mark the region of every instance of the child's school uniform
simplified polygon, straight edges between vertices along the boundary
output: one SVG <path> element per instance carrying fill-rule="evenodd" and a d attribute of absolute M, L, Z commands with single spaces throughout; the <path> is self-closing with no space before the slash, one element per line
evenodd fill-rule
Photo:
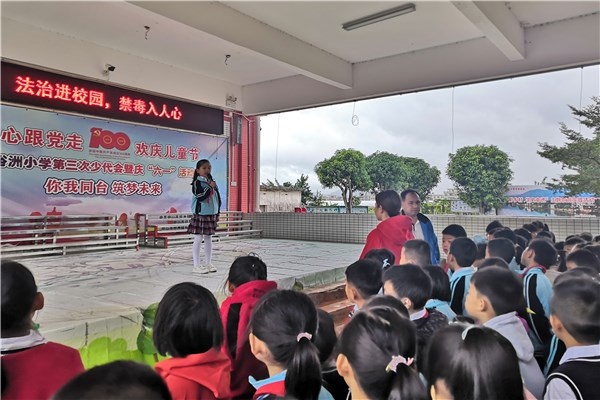
<path fill-rule="evenodd" d="M 248 377 L 252 375 L 259 379 L 268 378 L 268 372 L 266 366 L 253 355 L 250 349 L 247 330 L 252 311 L 260 298 L 270 291 L 278 288 L 274 281 L 256 280 L 238 286 L 233 292 L 231 296 L 224 300 L 220 309 L 220 313 L 225 334 L 222 351 L 231 361 L 232 368 L 231 373 L 231 398 L 251 398 L 255 390 L 248 381 Z"/>
<path fill-rule="evenodd" d="M 286 370 L 266 379 L 257 381 L 252 377 L 249 378 L 250 383 L 257 389 L 252 400 L 260 400 L 264 399 L 270 395 L 275 395 L 283 398 L 286 394 L 285 389 L 285 379 L 287 370 Z M 317 400 L 334 400 L 332 395 L 324 388 L 322 386 Z"/>
<path fill-rule="evenodd" d="M 559 362 L 566 351 L 566 347 L 563 341 L 559 339 L 556 335 L 553 335 L 550 344 L 546 357 L 543 373 L 546 378 L 559 364 Z"/>
<path fill-rule="evenodd" d="M 567 349 L 560 361 L 560 365 L 547 377 L 544 396 L 544 400 L 556 400 L 554 399 L 567 400 L 573 399 L 582 400 L 591 400 L 598 399 L 599 394 L 598 389 L 598 379 L 600 376 L 600 344 L 585 346 L 575 346 Z"/>
<path fill-rule="evenodd" d="M 471 266 L 469 267 L 460 268 L 453 272 L 450 278 L 451 297 L 450 306 L 453 311 L 458 315 L 466 315 L 465 302 L 468 292 L 472 275 L 475 273 L 475 268 Z"/>
<path fill-rule="evenodd" d="M 426 359 L 426 351 L 430 339 L 436 331 L 448 325 L 449 322 L 447 317 L 442 313 L 434 309 L 429 309 L 425 308 L 418 312 L 411 314 L 410 318 L 416 328 L 417 338 L 417 364 L 419 368 L 422 368 L 424 360 Z"/>
<path fill-rule="evenodd" d="M 522 323 L 515 312 L 498 315 L 485 323 L 483 325 L 496 331 L 510 341 L 517 354 L 520 372 L 526 388 L 538 399 L 541 399 L 543 395 L 545 379 L 534 356 L 534 349 L 530 339 Z"/>
<path fill-rule="evenodd" d="M 2 399 L 48 399 L 52 396 L 65 384 L 80 373 L 85 372 L 78 350 L 53 342 L 48 342 L 38 331 L 31 331 L 29 335 L 21 337 L 0 339 L 0 346 L 2 370 L 7 382 L 7 386 L 2 393 Z"/>
<path fill-rule="evenodd" d="M 517 273 L 521 273 L 521 267 L 519 263 L 517 261 L 515 257 L 513 257 L 509 264 L 509 269 L 514 272 Z"/>
<path fill-rule="evenodd" d="M 206 399 L 210 400 L 223 399 L 231 399 L 230 386 L 231 362 L 220 350 L 212 349 L 204 353 L 187 355 L 186 357 L 172 358 L 158 362 L 155 366 L 156 370 L 166 383 L 172 396 L 173 400 L 182 399 Z"/>
<path fill-rule="evenodd" d="M 525 269 L 522 275 L 524 295 L 528 311 L 526 315 L 526 319 L 531 330 L 530 335 L 533 341 L 534 347 L 537 352 L 544 352 L 551 339 L 551 329 L 549 321 L 550 311 L 550 299 L 552 295 L 552 285 L 549 279 L 545 275 L 545 268 L 541 266 L 532 266 Z"/>
<path fill-rule="evenodd" d="M 214 235 L 218 222 L 218 216 L 220 211 L 221 201 L 220 195 L 217 187 L 213 188 L 209 185 L 209 181 L 204 177 L 198 175 L 192 186 L 192 191 L 193 195 L 191 209 L 193 214 L 188 227 L 187 232 L 192 234 L 209 235 Z"/>
<path fill-rule="evenodd" d="M 431 299 L 426 302 L 425 309 L 435 309 L 443 314 L 447 317 L 448 321 L 452 321 L 456 317 L 456 313 L 451 309 L 448 302 L 437 299 Z"/>

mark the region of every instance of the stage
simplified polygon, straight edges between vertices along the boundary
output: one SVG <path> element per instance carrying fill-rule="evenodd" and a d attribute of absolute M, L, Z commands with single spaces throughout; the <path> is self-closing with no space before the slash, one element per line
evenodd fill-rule
<path fill-rule="evenodd" d="M 33 272 L 40 291 L 45 295 L 45 307 L 34 318 L 40 326 L 40 332 L 49 339 L 80 349 L 84 363 L 88 367 L 119 358 L 130 358 L 151 363 L 157 357 L 145 353 L 139 337 L 142 330 L 143 312 L 150 304 L 158 302 L 169 287 L 179 282 L 190 281 L 198 283 L 210 289 L 220 302 L 227 296 L 224 287 L 229 267 L 236 257 L 254 252 L 264 260 L 268 267 L 268 278 L 278 282 L 280 288 L 291 288 L 294 284 L 310 287 L 333 283 L 344 279 L 344 271 L 347 266 L 358 259 L 363 246 L 354 244 L 314 242 L 266 239 L 249 239 L 213 243 L 213 263 L 219 271 L 205 275 L 192 274 L 191 245 L 176 246 L 166 249 L 142 248 L 138 251 L 132 250 L 99 252 L 21 260 Z"/>

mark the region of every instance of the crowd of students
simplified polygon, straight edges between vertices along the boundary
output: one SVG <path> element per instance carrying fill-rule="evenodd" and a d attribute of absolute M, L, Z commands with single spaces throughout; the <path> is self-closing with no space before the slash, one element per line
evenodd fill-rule
<path fill-rule="evenodd" d="M 219 306 L 213 294 L 199 284 L 188 282 L 176 284 L 167 291 L 158 306 L 153 332 L 154 345 L 160 354 L 170 357 L 156 363 L 155 369 L 129 361 L 118 361 L 84 371 L 77 350 L 45 340 L 33 322 L 34 314 L 45 305 L 30 270 L 16 261 L 2 261 L 2 332 L 0 345 L 2 368 L 2 399 L 114 399 L 118 398 L 173 399 L 507 399 L 595 399 L 599 395 L 594 381 L 600 376 L 600 237 L 584 234 L 571 236 L 558 243 L 546 225 L 536 222 L 514 230 L 494 221 L 486 229 L 487 238 L 470 239 L 462 226 L 452 224 L 443 230 L 441 264 L 432 264 L 430 244 L 423 239 L 410 239 L 394 250 L 381 247 L 367 251 L 346 269 L 346 295 L 356 306 L 338 336 L 332 318 L 302 292 L 277 289 L 276 283 L 268 280 L 267 266 L 257 255 L 240 256 L 231 265 L 225 286 L 231 295 Z"/>

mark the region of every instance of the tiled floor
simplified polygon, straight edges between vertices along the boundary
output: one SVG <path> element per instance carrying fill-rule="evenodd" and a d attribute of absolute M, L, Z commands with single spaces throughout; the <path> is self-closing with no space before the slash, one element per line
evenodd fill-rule
<path fill-rule="evenodd" d="M 224 285 L 229 267 L 236 257 L 253 252 L 259 255 L 267 264 L 269 279 L 278 281 L 280 287 L 289 288 L 297 281 L 307 287 L 343 280 L 345 267 L 358 259 L 363 245 L 264 239 L 249 239 L 213 243 L 213 263 L 218 269 L 217 273 L 202 275 L 192 274 L 191 245 L 177 246 L 167 249 L 157 249 L 143 248 L 138 251 L 130 250 L 102 252 L 22 260 L 23 264 L 32 270 L 40 290 L 46 296 L 45 308 L 38 313 L 36 320 L 41 326 L 41 330 L 48 339 L 66 343 L 76 347 L 84 346 L 91 338 L 122 331 L 124 323 L 141 324 L 140 310 L 152 303 L 158 302 L 169 287 L 182 281 L 194 281 L 210 289 L 221 301 L 225 296 Z"/>

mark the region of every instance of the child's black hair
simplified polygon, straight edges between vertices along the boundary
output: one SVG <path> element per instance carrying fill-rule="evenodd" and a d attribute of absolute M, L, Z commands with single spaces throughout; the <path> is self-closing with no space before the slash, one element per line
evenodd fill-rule
<path fill-rule="evenodd" d="M 396 311 L 405 318 L 409 318 L 409 313 L 405 305 L 398 299 L 392 296 L 387 295 L 373 296 L 364 306 L 362 310 L 378 307 L 388 307 Z"/>
<path fill-rule="evenodd" d="M 585 267 L 577 267 L 577 268 L 566 271 L 557 276 L 554 281 L 554 285 L 556 285 L 563 281 L 568 279 L 581 278 L 591 278 L 595 280 L 600 282 L 600 275 L 595 270 Z"/>
<path fill-rule="evenodd" d="M 428 265 L 423 268 L 425 272 L 429 275 L 432 285 L 431 299 L 435 299 L 443 301 L 450 302 L 451 298 L 451 292 L 450 287 L 449 278 L 447 274 L 440 266 L 434 265 Z"/>
<path fill-rule="evenodd" d="M 229 270 L 227 281 L 236 287 L 248 282 L 258 280 L 267 280 L 267 266 L 260 258 L 254 255 L 248 255 L 246 256 L 241 256 L 236 258 L 232 264 Z"/>
<path fill-rule="evenodd" d="M 584 241 L 588 242 L 592 242 L 593 238 L 593 235 L 589 232 L 583 232 L 579 234 L 579 238 L 580 236 Z"/>
<path fill-rule="evenodd" d="M 392 190 L 385 190 L 375 195 L 375 204 L 382 207 L 385 212 L 391 217 L 396 216 L 400 214 L 401 205 L 401 201 L 400 197 L 396 191 Z"/>
<path fill-rule="evenodd" d="M 497 238 L 499 239 L 494 239 L 488 242 L 487 252 L 490 256 L 495 257 L 501 258 L 509 264 L 515 256 L 516 252 L 514 243 L 512 243 L 509 239 L 503 238 Z"/>
<path fill-rule="evenodd" d="M 490 234 L 493 230 L 504 226 L 502 224 L 501 222 L 497 220 L 493 220 L 487 225 L 485 230 L 486 232 L 486 234 Z"/>
<path fill-rule="evenodd" d="M 548 268 L 553 265 L 557 264 L 557 257 L 558 253 L 554 246 L 549 240 L 545 239 L 533 239 L 528 245 L 528 249 L 534 251 L 534 262 L 546 268 Z"/>
<path fill-rule="evenodd" d="M 396 260 L 394 254 L 390 250 L 383 248 L 378 249 L 373 249 L 369 251 L 365 255 L 364 259 L 372 259 L 377 261 L 381 264 L 382 268 L 389 266 L 394 265 Z"/>
<path fill-rule="evenodd" d="M 487 243 L 477 243 L 476 242 L 477 250 L 476 260 L 480 260 L 485 259 L 487 247 Z"/>
<path fill-rule="evenodd" d="M 287 370 L 285 381 L 286 394 L 290 395 L 298 399 L 305 399 L 310 400 L 317 399 L 321 388 L 321 370 L 318 351 L 314 343 L 318 323 L 317 310 L 311 299 L 305 293 L 289 290 L 275 290 L 262 297 L 253 312 L 250 323 L 250 331 L 259 339 L 265 343 L 271 354 L 274 361 Z M 297 337 L 304 332 L 312 336 L 312 340 Z M 382 270 L 378 265 L 378 271 Z"/>
<path fill-rule="evenodd" d="M 398 298 L 407 297 L 413 304 L 413 309 L 417 310 L 422 309 L 431 297 L 432 289 L 432 284 L 428 274 L 419 266 L 412 264 L 405 264 L 405 265 L 394 267 L 385 272 L 383 279 L 384 282 L 390 281 L 391 284 Z"/>
<path fill-rule="evenodd" d="M 1 260 L 1 327 L 2 331 L 11 330 L 23 330 L 30 329 L 31 322 L 30 317 L 35 297 L 38 292 L 36 283 L 32 273 L 24 266 L 18 262 L 10 260 Z"/>
<path fill-rule="evenodd" d="M 594 235 L 593 242 L 596 243 L 600 243 L 600 235 L 596 235 L 595 237 Z"/>
<path fill-rule="evenodd" d="M 494 266 L 506 269 L 510 269 L 509 265 L 504 259 L 497 257 L 489 257 L 491 258 L 487 258 L 479 265 L 478 270 L 485 268 L 490 268 L 488 267 Z"/>
<path fill-rule="evenodd" d="M 322 365 L 330 358 L 337 342 L 337 337 L 333 318 L 329 313 L 322 309 L 318 309 L 318 326 L 314 342 L 319 352 L 319 359 Z"/>
<path fill-rule="evenodd" d="M 582 244 L 587 242 L 586 241 L 578 235 L 572 235 L 568 237 L 567 237 L 564 242 L 564 246 L 571 246 L 576 245 L 582 243 Z"/>
<path fill-rule="evenodd" d="M 372 296 L 376 295 L 380 290 L 382 286 L 382 270 L 381 266 L 378 262 L 371 259 L 362 259 L 348 266 L 345 272 L 347 282 L 351 284 L 359 293 L 360 296 L 365 300 Z"/>
<path fill-rule="evenodd" d="M 455 224 L 450 224 L 443 229 L 442 234 L 453 236 L 455 238 L 463 237 L 467 237 L 467 234 L 465 229 L 461 225 Z"/>
<path fill-rule="evenodd" d="M 534 224 L 528 223 L 530 224 L 523 224 L 521 228 L 527 230 L 531 234 L 535 233 L 539 230 L 538 229 Z"/>
<path fill-rule="evenodd" d="M 537 234 L 536 238 L 546 238 L 553 242 L 554 244 L 555 240 L 555 236 L 552 232 L 548 231 L 539 231 Z"/>
<path fill-rule="evenodd" d="M 488 298 L 496 314 L 500 315 L 519 310 L 524 305 L 523 289 L 523 285 L 518 276 L 512 271 L 500 267 L 492 266 L 478 271 L 471 277 L 471 283 L 476 288 L 477 292 Z"/>
<path fill-rule="evenodd" d="M 401 356 L 407 359 L 414 359 L 416 352 L 417 343 L 415 327 L 409 319 L 402 316 L 390 307 L 375 307 L 363 310 L 356 314 L 345 327 L 340 336 L 339 342 L 340 353 L 346 357 L 353 371 L 358 384 L 370 399 L 400 399 L 423 400 L 428 398 L 427 393 L 414 367 L 401 362 L 395 367 L 395 371 L 388 367 L 393 357 Z"/>
<path fill-rule="evenodd" d="M 516 228 L 518 229 L 514 229 L 514 233 L 517 235 L 524 237 L 527 241 L 527 242 L 531 241 L 533 237 L 530 231 L 524 228 Z"/>
<path fill-rule="evenodd" d="M 449 252 L 455 259 L 458 266 L 462 268 L 472 266 L 476 259 L 477 253 L 477 247 L 475 243 L 469 238 L 465 237 L 461 237 L 453 240 L 450 246 Z"/>
<path fill-rule="evenodd" d="M 595 254 L 590 251 L 586 249 L 581 249 L 569 253 L 566 257 L 566 263 L 570 262 L 576 264 L 578 268 L 581 267 L 586 267 L 594 270 L 598 273 L 600 273 L 600 260 Z"/>
<path fill-rule="evenodd" d="M 512 345 L 504 336 L 492 329 L 482 326 L 467 325 L 463 323 L 453 323 L 435 332 L 429 343 L 426 364 L 423 372 L 427 381 L 433 386 L 441 379 L 454 399 L 469 400 L 502 400 L 507 399 L 524 400 L 523 384 L 519 368 L 518 357 Z"/>
<path fill-rule="evenodd" d="M 428 242 L 424 240 L 418 239 L 412 239 L 405 242 L 403 247 L 403 251 L 406 258 L 417 264 L 421 266 L 431 264 L 431 255 L 430 246 Z"/>
<path fill-rule="evenodd" d="M 191 354 L 200 354 L 212 349 L 219 349 L 223 341 L 223 329 L 218 305 L 214 296 L 208 289 L 191 282 L 184 282 L 172 286 L 166 293 L 160 302 L 156 314 L 153 335 L 153 340 L 156 348 L 161 355 L 169 355 L 175 357 L 184 357 Z"/>
<path fill-rule="evenodd" d="M 553 289 L 553 295 L 550 302 L 551 314 L 556 316 L 561 322 L 569 334 L 578 342 L 582 344 L 597 344 L 600 340 L 600 284 L 597 280 L 590 278 L 575 278 L 562 280 L 556 284 Z"/>
<path fill-rule="evenodd" d="M 506 238 L 510 240 L 514 243 L 517 244 L 517 240 L 516 233 L 511 230 L 511 229 L 507 227 L 502 227 L 504 228 L 499 228 L 495 230 L 494 229 L 493 236 L 494 239 L 499 238 Z"/>
<path fill-rule="evenodd" d="M 165 400 L 171 400 L 171 395 L 163 379 L 149 366 L 132 361 L 120 360 L 97 366 L 77 376 L 60 389 L 51 399 L 56 400 L 81 400 L 102 399 L 109 400 L 132 399 Z"/>
<path fill-rule="evenodd" d="M 196 164 L 194 171 L 192 182 L 191 184 L 193 185 L 199 175 L 197 171 L 197 169 L 204 165 L 205 164 L 211 162 L 207 159 L 200 159 Z"/>
<path fill-rule="evenodd" d="M 535 220 L 531 222 L 531 226 L 532 224 L 538 232 L 543 231 L 546 229 L 544 228 L 548 226 L 541 221 L 539 220 Z"/>

